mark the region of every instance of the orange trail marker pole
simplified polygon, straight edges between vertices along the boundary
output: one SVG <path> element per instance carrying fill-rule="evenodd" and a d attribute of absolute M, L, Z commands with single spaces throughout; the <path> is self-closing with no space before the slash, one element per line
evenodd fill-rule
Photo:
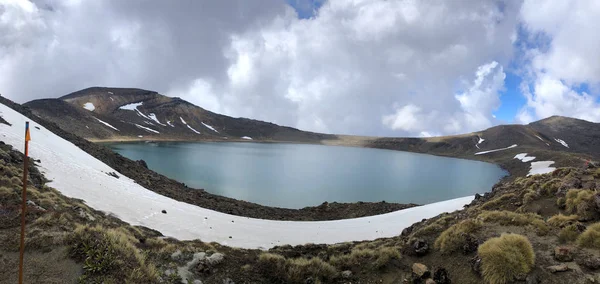
<path fill-rule="evenodd" d="M 24 259 L 25 237 L 25 220 L 27 205 L 26 206 L 27 198 L 27 187 L 28 165 L 29 160 L 28 155 L 28 144 L 31 139 L 30 137 L 29 122 L 26 122 L 25 140 L 24 157 L 24 169 L 23 180 L 22 199 L 21 222 L 20 247 L 19 273 L 19 284 L 23 284 L 23 273 Z"/>

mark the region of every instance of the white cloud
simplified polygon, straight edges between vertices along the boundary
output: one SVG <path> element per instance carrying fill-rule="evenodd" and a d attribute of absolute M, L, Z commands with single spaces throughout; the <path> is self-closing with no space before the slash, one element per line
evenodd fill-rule
<path fill-rule="evenodd" d="M 600 1 L 534 1 L 526 0 L 523 5 L 521 11 L 521 17 L 524 25 L 533 42 L 539 41 L 540 35 L 548 41 L 539 48 L 529 51 L 530 64 L 527 71 L 528 75 L 527 82 L 531 86 L 522 91 L 527 99 L 527 106 L 519 112 L 516 119 L 522 122 L 526 122 L 554 115 L 570 116 L 593 121 L 600 121 L 600 107 L 596 96 L 580 89 L 581 85 L 588 86 L 590 90 L 597 90 L 600 80 L 600 35 L 595 24 L 600 17 Z"/>
<path fill-rule="evenodd" d="M 11 40 L 0 36 L 0 93 L 21 102 L 36 98 L 58 96 L 93 85 L 101 85 L 144 88 L 183 98 L 210 110 L 230 115 L 255 118 L 309 130 L 351 134 L 410 136 L 451 134 L 482 129 L 496 123 L 491 113 L 499 106 L 498 91 L 503 87 L 504 71 L 512 56 L 520 5 L 519 1 L 393 1 L 333 0 L 326 2 L 311 19 L 298 19 L 296 12 L 282 1 L 251 3 L 242 0 L 177 2 L 149 1 L 142 5 L 135 1 L 36 1 L 26 9 L 7 5 L 7 0 L 0 0 L 0 17 L 20 18 L 23 25 L 16 25 L 17 21 L 0 21 L 0 34 L 10 34 Z M 413 117 L 416 121 L 402 121 L 401 117 Z"/>

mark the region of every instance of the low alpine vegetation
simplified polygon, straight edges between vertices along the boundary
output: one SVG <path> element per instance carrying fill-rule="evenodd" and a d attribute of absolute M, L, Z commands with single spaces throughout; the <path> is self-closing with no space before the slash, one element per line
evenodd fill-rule
<path fill-rule="evenodd" d="M 594 224 L 589 226 L 577 239 L 577 244 L 581 247 L 597 249 L 600 249 L 600 223 L 596 223 Z"/>
<path fill-rule="evenodd" d="M 517 226 L 531 226 L 535 228 L 538 235 L 545 235 L 549 232 L 549 228 L 543 220 L 541 216 L 531 213 L 517 213 L 509 211 L 485 211 L 480 214 L 478 218 L 488 223 L 496 223 L 504 226 L 508 226 L 512 225 Z"/>
<path fill-rule="evenodd" d="M 434 243 L 434 247 L 439 250 L 443 253 L 447 254 L 452 253 L 459 250 L 464 247 L 467 241 L 467 236 L 475 232 L 480 229 L 482 225 L 481 221 L 471 219 L 467 219 L 450 227 L 439 236 Z"/>
<path fill-rule="evenodd" d="M 482 261 L 481 267 L 483 276 L 486 282 L 493 284 L 502 284 L 511 282 L 517 276 L 529 273 L 533 267 L 535 262 L 535 256 L 532 245 L 525 236 L 514 234 L 503 234 L 502 236 L 490 239 L 478 247 L 478 254 Z"/>

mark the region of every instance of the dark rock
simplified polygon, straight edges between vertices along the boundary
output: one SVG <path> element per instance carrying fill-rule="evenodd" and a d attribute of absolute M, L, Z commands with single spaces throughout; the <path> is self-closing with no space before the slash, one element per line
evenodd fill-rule
<path fill-rule="evenodd" d="M 478 193 L 476 193 L 474 200 L 478 200 L 484 197 Z"/>
<path fill-rule="evenodd" d="M 421 239 L 417 239 L 412 243 L 412 247 L 416 256 L 422 256 L 427 254 L 429 250 L 429 246 L 427 242 L 425 240 Z"/>
<path fill-rule="evenodd" d="M 481 259 L 479 256 L 475 256 L 469 260 L 469 262 L 471 269 L 476 275 L 481 276 Z"/>
<path fill-rule="evenodd" d="M 136 161 L 138 164 L 147 169 L 148 169 L 148 167 L 147 163 L 143 160 L 140 160 Z"/>
<path fill-rule="evenodd" d="M 433 278 L 434 282 L 438 284 L 451 284 L 451 282 L 448 271 L 446 269 L 442 268 L 437 268 L 434 273 Z"/>
<path fill-rule="evenodd" d="M 463 254 L 469 254 L 473 252 L 477 251 L 479 245 L 479 241 L 476 237 L 471 234 L 467 234 L 464 236 L 465 242 L 465 243 L 463 246 Z"/>
<path fill-rule="evenodd" d="M 305 284 L 314 284 L 315 282 L 313 278 L 311 277 L 310 277 L 305 280 Z"/>
<path fill-rule="evenodd" d="M 411 232 L 412 234 L 412 232 L 414 228 L 414 224 L 410 226 L 402 230 L 404 231 L 401 232 L 401 236 L 408 236 Z"/>
<path fill-rule="evenodd" d="M 160 211 L 164 214 L 167 214 L 167 211 L 165 210 Z"/>
<path fill-rule="evenodd" d="M 559 246 L 554 248 L 554 257 L 557 261 L 564 262 L 569 262 L 573 260 L 573 248 L 565 246 Z"/>

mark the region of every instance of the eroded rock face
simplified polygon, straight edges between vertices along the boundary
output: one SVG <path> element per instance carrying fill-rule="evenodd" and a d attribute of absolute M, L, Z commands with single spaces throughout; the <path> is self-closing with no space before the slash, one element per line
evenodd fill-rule
<path fill-rule="evenodd" d="M 596 270 L 600 269 L 600 257 L 595 256 L 591 255 L 584 255 L 576 260 L 577 264 L 588 269 L 592 270 Z"/>

